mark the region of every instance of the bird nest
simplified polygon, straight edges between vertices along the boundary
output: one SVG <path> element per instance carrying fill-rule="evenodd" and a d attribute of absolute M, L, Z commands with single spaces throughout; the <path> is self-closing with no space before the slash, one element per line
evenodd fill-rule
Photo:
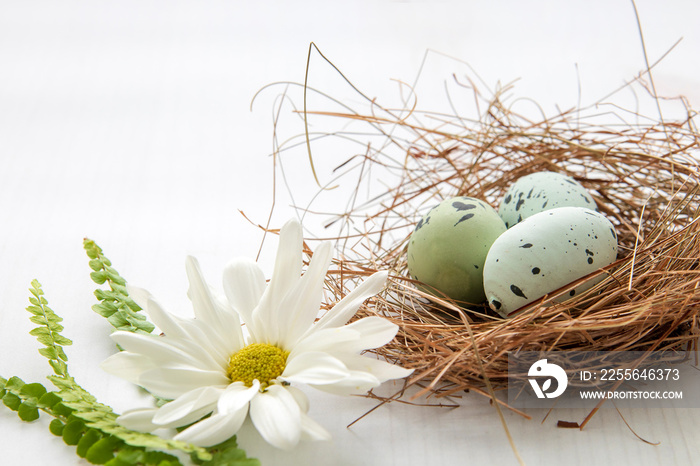
<path fill-rule="evenodd" d="M 508 353 L 520 351 L 660 351 L 697 349 L 700 305 L 700 220 L 699 134 L 693 120 L 694 113 L 686 106 L 688 118 L 680 121 L 647 118 L 629 111 L 602 112 L 598 106 L 586 115 L 581 108 L 538 119 L 525 118 L 503 102 L 504 88 L 486 98 L 472 87 L 479 112 L 473 120 L 459 115 L 421 111 L 415 106 L 391 111 L 368 98 L 367 112 L 358 112 L 339 102 L 339 111 L 298 111 L 307 121 L 305 140 L 313 159 L 320 160 L 316 141 L 353 140 L 363 149 L 338 165 L 328 186 L 350 181 L 356 187 L 334 204 L 347 206 L 329 214 L 327 225 L 339 247 L 341 257 L 330 270 L 326 283 L 328 308 L 348 293 L 361 278 L 381 269 L 390 271 L 388 290 L 363 305 L 357 317 L 379 315 L 400 327 L 395 340 L 373 352 L 389 361 L 415 370 L 408 383 L 420 387 L 420 393 L 443 397 L 467 390 L 491 395 L 508 383 Z M 589 191 L 601 212 L 614 224 L 619 239 L 617 261 L 530 304 L 513 318 L 503 319 L 485 305 L 473 306 L 421 291 L 407 272 L 407 245 L 414 226 L 431 207 L 452 196 L 472 196 L 496 206 L 508 187 L 521 176 L 540 171 L 558 172 L 573 177 Z M 595 276 L 605 277 L 593 289 L 559 303 L 554 300 Z M 342 130 L 310 133 L 307 119 L 343 122 Z M 324 188 L 316 196 L 338 196 L 334 191 Z M 377 192 L 378 179 L 384 186 Z"/>

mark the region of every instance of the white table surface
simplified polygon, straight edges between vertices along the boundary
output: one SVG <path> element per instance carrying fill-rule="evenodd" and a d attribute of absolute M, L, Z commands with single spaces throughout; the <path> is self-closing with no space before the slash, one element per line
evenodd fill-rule
<path fill-rule="evenodd" d="M 632 6 L 628 1 L 556 2 L 326 2 L 322 3 L 183 1 L 0 1 L 0 374 L 41 382 L 50 370 L 29 332 L 26 290 L 34 277 L 42 283 L 51 307 L 65 318 L 66 334 L 75 344 L 67 349 L 72 375 L 102 401 L 121 411 L 145 403 L 127 383 L 101 373 L 97 365 L 113 351 L 108 323 L 89 309 L 94 302 L 82 237 L 94 238 L 129 282 L 147 288 L 174 312 L 188 315 L 184 255 L 197 255 L 210 282 L 219 287 L 222 266 L 234 255 L 256 256 L 262 235 L 239 214 L 240 209 L 257 222 L 265 222 L 272 200 L 272 108 L 281 86 L 264 92 L 250 111 L 251 98 L 260 88 L 275 81 L 303 81 L 308 44 L 312 40 L 365 93 L 391 105 L 399 101 L 396 80 L 413 81 L 427 48 L 467 61 L 489 86 L 518 80 L 513 95 L 532 98 L 547 112 L 595 102 L 645 68 Z M 344 399 L 307 390 L 312 400 L 311 415 L 333 433 L 333 442 L 306 444 L 289 453 L 268 448 L 248 426 L 238 435 L 242 447 L 265 464 L 332 465 L 517 464 L 498 418 L 486 399 L 475 394 L 462 398 L 457 409 L 415 407 L 397 403 L 380 408 L 347 430 L 347 425 L 375 405 L 365 398 Z M 641 437 L 661 445 L 650 446 L 637 439 L 614 410 L 597 413 L 584 431 L 557 429 L 556 419 L 581 421 L 586 412 L 559 411 L 542 424 L 543 412 L 532 412 L 532 422 L 508 412 L 505 419 L 526 464 L 639 464 L 700 464 L 699 410 L 627 410 L 623 416 Z M 650 61 L 656 61 L 682 36 L 682 42 L 653 70 L 657 91 L 664 96 L 684 95 L 699 108 L 700 5 L 690 1 L 638 1 Z M 0 411 L 0 464 L 87 464 L 46 430 L 46 419 L 29 425 L 4 407 Z M 419 101 L 423 109 L 444 106 L 443 83 L 466 71 L 465 64 L 431 53 L 426 63 Z M 306 202 L 315 190 L 303 153 L 286 161 L 286 176 L 299 187 L 297 202 Z M 331 93 L 348 90 L 316 56 L 312 69 L 312 84 Z M 272 225 L 277 226 L 296 212 L 280 187 Z M 337 165 L 349 155 L 339 148 L 321 153 L 319 167 Z M 280 130 L 290 136 L 304 130 L 287 106 Z M 265 243 L 260 261 L 268 272 L 276 245 L 274 237 Z M 304 222 L 309 235 L 322 235 L 320 216 Z M 636 103 L 631 90 L 614 96 L 625 105 Z M 640 95 L 646 114 L 656 110 Z"/>

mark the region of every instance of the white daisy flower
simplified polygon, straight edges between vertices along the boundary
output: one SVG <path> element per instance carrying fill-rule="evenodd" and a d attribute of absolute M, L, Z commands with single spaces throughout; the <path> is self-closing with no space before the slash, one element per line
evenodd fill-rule
<path fill-rule="evenodd" d="M 318 247 L 302 277 L 302 235 L 300 223 L 292 219 L 281 229 L 278 251 L 272 277 L 267 285 L 263 272 L 254 261 L 236 259 L 225 268 L 223 281 L 226 298 L 219 298 L 205 282 L 196 259 L 188 257 L 186 266 L 190 287 L 188 295 L 193 304 L 195 319 L 182 319 L 165 312 L 146 291 L 130 288 L 131 295 L 145 310 L 164 335 L 158 336 L 117 331 L 111 337 L 123 350 L 101 363 L 104 370 L 141 386 L 157 396 L 172 400 L 161 407 L 132 410 L 119 417 L 120 424 L 141 431 L 188 426 L 174 438 L 205 447 L 220 443 L 235 435 L 248 415 L 263 438 L 275 447 L 286 449 L 294 447 L 301 439 L 326 440 L 331 437 L 326 430 L 307 416 L 308 402 L 305 394 L 290 384 L 303 383 L 327 392 L 344 395 L 364 393 L 385 381 L 408 376 L 412 371 L 361 354 L 364 350 L 380 347 L 393 339 L 399 327 L 380 317 L 368 317 L 346 324 L 365 300 L 383 289 L 388 274 L 378 271 L 363 282 L 317 321 L 325 275 L 331 262 L 332 248 L 329 242 Z M 244 321 L 247 335 L 241 330 Z"/>

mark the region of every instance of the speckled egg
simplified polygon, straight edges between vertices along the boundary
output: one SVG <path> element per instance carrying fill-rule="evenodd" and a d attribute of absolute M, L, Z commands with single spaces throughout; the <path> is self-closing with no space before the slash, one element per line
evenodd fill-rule
<path fill-rule="evenodd" d="M 456 197 L 444 201 L 433 208 L 420 220 L 411 236 L 408 248 L 408 269 L 411 277 L 427 285 L 424 289 L 433 293 L 437 290 L 456 300 L 472 303 L 482 303 L 485 299 L 483 284 L 483 268 L 485 259 L 492 244 L 500 234 L 506 231 L 506 227 L 496 211 L 484 201 L 469 197 Z"/>
<path fill-rule="evenodd" d="M 596 203 L 583 186 L 571 177 L 558 173 L 545 171 L 535 173 L 519 178 L 506 192 L 500 204 L 498 212 L 508 228 L 512 227 L 522 220 L 540 212 L 559 207 L 571 206 L 576 207 L 586 207 L 597 211 Z"/>
<path fill-rule="evenodd" d="M 504 317 L 510 317 L 520 308 L 590 273 L 615 261 L 617 254 L 617 237 L 613 224 L 599 213 L 583 207 L 561 207 L 533 215 L 509 229 L 494 242 L 484 263 L 484 289 L 490 307 Z M 569 295 L 560 298 L 564 300 L 588 290 L 605 277 L 601 276 L 590 280 L 570 291 Z"/>

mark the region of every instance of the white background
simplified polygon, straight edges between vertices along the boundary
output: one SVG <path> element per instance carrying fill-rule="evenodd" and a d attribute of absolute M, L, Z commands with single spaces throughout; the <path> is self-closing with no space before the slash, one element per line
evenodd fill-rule
<path fill-rule="evenodd" d="M 256 256 L 263 235 L 240 215 L 240 209 L 256 223 L 265 223 L 272 201 L 272 115 L 281 86 L 264 91 L 250 110 L 251 99 L 262 86 L 279 81 L 302 82 L 310 40 L 367 95 L 393 106 L 400 102 L 396 80 L 413 82 L 428 48 L 464 61 L 491 87 L 516 81 L 513 97 L 530 97 L 547 112 L 592 104 L 633 77 L 645 66 L 632 4 L 627 1 L 370 2 L 324 3 L 192 1 L 14 1 L 0 2 L 0 375 L 18 375 L 27 381 L 43 381 L 50 370 L 29 332 L 26 289 L 33 278 L 41 280 L 52 308 L 65 318 L 65 334 L 75 342 L 68 350 L 72 375 L 99 399 L 120 411 L 145 403 L 129 385 L 102 373 L 97 365 L 113 351 L 108 324 L 89 309 L 94 302 L 82 237 L 95 239 L 130 283 L 150 289 L 172 312 L 188 315 L 184 255 L 197 255 L 210 282 L 219 287 L 221 268 L 234 255 Z M 467 394 L 458 409 L 426 408 L 397 404 L 382 407 L 349 429 L 344 427 L 375 405 L 364 398 L 343 399 L 311 392 L 312 416 L 333 432 L 333 443 L 304 445 L 289 453 L 268 448 L 249 427 L 238 436 L 243 447 L 266 464 L 385 465 L 434 464 L 517 464 L 497 415 L 485 398 Z M 614 410 L 601 410 L 584 431 L 556 429 L 556 419 L 581 421 L 586 413 L 558 411 L 541 424 L 544 413 L 532 412 L 532 422 L 506 412 L 507 423 L 527 464 L 700 464 L 698 410 L 630 410 L 622 414 L 639 435 L 660 445 L 650 446 L 637 439 Z M 658 92 L 664 96 L 685 95 L 695 107 L 700 106 L 699 54 L 700 50 L 700 5 L 692 1 L 638 2 L 650 62 L 658 59 L 682 36 L 680 44 L 653 71 Z M 49 434 L 43 421 L 27 425 L 5 408 L 0 409 L 1 464 L 82 464 L 71 449 Z M 464 63 L 430 52 L 421 79 L 419 107 L 439 111 L 445 104 L 443 84 L 470 71 Z M 349 89 L 316 55 L 312 62 L 311 84 L 337 96 Z M 299 198 L 315 192 L 304 153 L 286 159 L 286 177 L 308 187 Z M 625 90 L 613 97 L 654 117 L 655 107 L 644 103 L 644 97 Z M 339 141 L 337 149 L 315 154 L 321 167 L 337 165 L 349 156 Z M 272 226 L 297 213 L 280 187 Z M 288 105 L 279 126 L 286 135 L 298 135 L 304 129 Z M 274 237 L 265 243 L 260 260 L 267 271 L 275 250 Z M 323 236 L 318 219 L 304 223 L 309 235 Z M 670 106 L 666 118 L 679 108 Z"/>

